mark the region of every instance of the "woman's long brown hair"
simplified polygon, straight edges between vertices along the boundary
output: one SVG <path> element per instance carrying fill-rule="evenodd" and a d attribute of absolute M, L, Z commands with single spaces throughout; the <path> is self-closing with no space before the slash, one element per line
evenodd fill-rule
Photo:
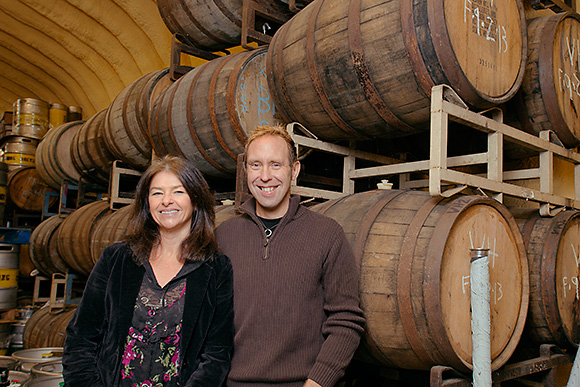
<path fill-rule="evenodd" d="M 184 262 L 190 262 L 202 260 L 206 257 L 214 255 L 217 251 L 217 244 L 214 233 L 215 209 L 214 211 L 215 200 L 207 183 L 198 169 L 190 162 L 183 158 L 175 156 L 166 156 L 154 162 L 141 177 L 136 189 L 131 218 L 125 239 L 131 248 L 136 262 L 140 264 L 148 260 L 152 250 L 160 241 L 160 234 L 158 225 L 153 219 L 150 212 L 148 199 L 150 185 L 153 178 L 157 173 L 164 171 L 172 172 L 179 178 L 190 198 L 194 209 L 192 216 L 190 235 L 181 243 L 181 256 Z"/>

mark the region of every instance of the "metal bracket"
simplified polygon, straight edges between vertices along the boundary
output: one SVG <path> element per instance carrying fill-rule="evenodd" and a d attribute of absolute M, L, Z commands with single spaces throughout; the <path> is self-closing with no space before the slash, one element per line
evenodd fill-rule
<path fill-rule="evenodd" d="M 288 12 L 284 12 L 283 8 L 276 9 L 266 4 L 259 4 L 254 0 L 243 0 L 242 11 L 242 23 L 241 46 L 246 49 L 254 49 L 257 47 L 249 45 L 251 41 L 261 45 L 266 45 L 270 43 L 274 34 L 278 28 L 290 19 L 293 15 Z"/>
<path fill-rule="evenodd" d="M 531 4 L 532 8 L 536 10 L 549 9 L 555 13 L 566 12 L 576 12 L 562 0 L 531 0 Z"/>
<path fill-rule="evenodd" d="M 184 36 L 180 34 L 173 34 L 171 42 L 170 69 L 169 70 L 170 79 L 175 81 L 194 68 L 190 66 L 181 66 L 181 57 L 182 53 L 206 60 L 212 60 L 220 57 L 220 56 L 198 48 Z"/>

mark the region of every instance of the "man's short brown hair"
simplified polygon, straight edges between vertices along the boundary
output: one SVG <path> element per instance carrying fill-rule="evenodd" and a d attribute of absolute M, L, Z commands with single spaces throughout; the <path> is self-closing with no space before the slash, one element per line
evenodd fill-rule
<path fill-rule="evenodd" d="M 296 148 L 295 144 L 289 133 L 283 125 L 280 124 L 276 125 L 269 125 L 259 126 L 254 129 L 250 134 L 245 145 L 244 164 L 246 163 L 247 152 L 250 144 L 258 138 L 266 135 L 277 136 L 283 139 L 287 144 L 289 150 L 290 160 L 290 167 L 292 167 L 298 160 Z"/>

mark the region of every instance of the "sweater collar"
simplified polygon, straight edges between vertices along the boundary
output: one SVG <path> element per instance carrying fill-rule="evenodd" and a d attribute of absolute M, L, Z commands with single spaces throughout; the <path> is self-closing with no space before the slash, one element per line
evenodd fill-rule
<path fill-rule="evenodd" d="M 300 195 L 291 195 L 288 209 L 286 213 L 282 218 L 280 224 L 288 222 L 288 219 L 292 219 L 299 215 L 301 207 L 300 204 Z M 256 212 L 256 200 L 252 197 L 240 206 L 240 210 L 245 213 L 249 215 L 255 222 L 259 224 L 258 218 Z"/>

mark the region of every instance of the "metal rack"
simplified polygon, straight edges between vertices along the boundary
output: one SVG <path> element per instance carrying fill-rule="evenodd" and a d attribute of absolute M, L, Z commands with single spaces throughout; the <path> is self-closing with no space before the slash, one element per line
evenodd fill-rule
<path fill-rule="evenodd" d="M 502 111 L 497 108 L 481 113 L 470 111 L 467 106 L 451 88 L 445 85 L 437 85 L 432 88 L 430 132 L 430 156 L 428 160 L 407 162 L 354 149 L 354 144 L 349 147 L 332 144 L 319 140 L 300 124 L 292 123 L 286 127 L 298 147 L 305 147 L 344 156 L 343 177 L 343 187 L 341 192 L 316 189 L 294 185 L 292 191 L 301 195 L 331 199 L 354 193 L 354 179 L 392 175 L 398 175 L 400 188 L 427 188 L 432 196 L 450 196 L 463 190 L 468 187 L 476 188 L 503 203 L 504 194 L 540 203 L 540 215 L 552 216 L 566 207 L 580 209 L 580 154 L 558 145 L 558 139 L 552 132 L 544 131 L 538 137 L 504 124 Z M 487 134 L 487 152 L 451 157 L 447 156 L 448 129 L 450 120 L 465 125 Z M 539 155 L 539 167 L 508 171 L 504 169 L 503 154 L 504 142 L 512 142 Z M 554 193 L 554 157 L 559 158 L 574 165 L 574 198 L 565 197 Z M 454 167 L 473 166 L 487 164 L 487 172 L 484 176 L 453 170 Z M 532 189 L 518 185 L 514 182 L 524 179 L 539 179 L 540 190 Z M 376 167 L 355 169 L 355 162 L 357 158 L 382 164 Z M 417 171 L 428 174 L 428 179 L 411 180 L 409 176 Z M 297 130 L 306 134 L 298 134 Z"/>

